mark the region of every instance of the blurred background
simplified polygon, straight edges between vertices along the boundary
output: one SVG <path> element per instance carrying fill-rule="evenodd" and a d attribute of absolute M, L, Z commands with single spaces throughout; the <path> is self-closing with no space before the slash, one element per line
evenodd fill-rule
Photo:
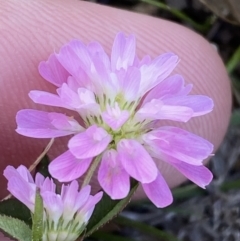
<path fill-rule="evenodd" d="M 240 241 L 240 26 L 240 0 L 167 0 L 163 1 L 151 0 L 91 0 L 94 2 L 158 17 L 173 21 L 192 29 L 200 34 L 210 41 L 218 51 L 224 62 L 230 77 L 233 91 L 233 112 L 230 125 L 225 139 L 220 148 L 210 163 L 209 166 L 215 177 L 213 182 L 204 190 L 189 182 L 173 190 L 175 202 L 170 207 L 163 209 L 157 209 L 149 202 L 140 202 L 129 205 L 122 214 L 111 223 L 109 231 L 101 230 L 95 233 L 89 240 L 130 241 Z"/>

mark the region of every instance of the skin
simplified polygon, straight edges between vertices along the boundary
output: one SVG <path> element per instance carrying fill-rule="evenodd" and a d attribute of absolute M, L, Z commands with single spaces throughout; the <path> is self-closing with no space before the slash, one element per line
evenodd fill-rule
<path fill-rule="evenodd" d="M 163 20 L 135 13 L 75 0 L 37 0 L 33 1 L 27 0 L 17 1 L 11 0 L 5 1 L 1 0 L 0 5 L 0 87 L 1 91 L 0 100 L 0 111 L 1 115 L 0 122 L 0 151 L 1 155 L 0 174 L 7 165 L 17 166 L 23 164 L 30 166 L 50 140 L 34 139 L 18 135 L 15 131 L 16 126 L 15 117 L 17 111 L 24 108 L 32 108 L 41 110 L 58 111 L 58 109 L 35 104 L 29 99 L 28 94 L 30 90 L 45 90 L 54 92 L 55 88 L 39 75 L 37 67 L 40 61 L 46 60 L 53 51 L 57 52 L 62 45 L 75 38 L 79 39 L 86 43 L 95 40 L 100 42 L 108 53 L 110 52 L 114 37 L 118 31 L 123 31 L 127 34 L 134 33 L 137 39 L 137 53 L 141 57 L 147 54 L 155 57 L 162 53 L 170 51 L 175 53 L 182 59 L 174 72 L 183 75 L 187 83 L 193 83 L 194 87 L 191 93 L 207 95 L 214 99 L 215 107 L 211 113 L 201 117 L 194 118 L 187 123 L 173 123 L 163 122 L 163 125 L 168 124 L 179 126 L 205 138 L 213 143 L 216 151 L 222 141 L 228 125 L 231 108 L 231 98 L 230 83 L 223 63 L 215 49 L 206 40 L 196 33 L 182 26 Z M 159 162 L 160 169 L 170 186 L 174 187 L 186 180 L 183 176 L 166 164 Z M 49 154 L 51 159 L 66 150 L 67 138 L 58 138 Z M 2 187 L 0 191 L 0 197 L 7 195 L 5 178 L 0 175 L 0 180 Z M 143 198 L 144 194 L 139 190 L 136 198 Z"/>

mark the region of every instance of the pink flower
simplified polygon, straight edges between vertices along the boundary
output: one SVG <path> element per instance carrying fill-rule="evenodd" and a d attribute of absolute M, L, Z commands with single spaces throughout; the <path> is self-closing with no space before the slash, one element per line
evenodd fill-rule
<path fill-rule="evenodd" d="M 34 110 L 20 110 L 17 115 L 18 133 L 26 136 L 38 138 L 51 138 L 73 134 L 68 143 L 69 150 L 52 161 L 49 168 L 51 174 L 61 182 L 75 180 L 84 174 L 95 157 L 102 158 L 98 172 L 98 180 L 104 191 L 110 195 L 112 199 L 122 199 L 128 194 L 130 187 L 130 176 L 141 183 L 147 195 L 157 207 L 165 207 L 172 202 L 171 192 L 155 163 L 155 159 L 159 159 L 172 165 L 188 178 L 203 188 L 210 183 L 212 176 L 211 172 L 203 166 L 202 161 L 212 153 L 213 147 L 211 143 L 195 135 L 176 127 L 166 126 L 161 126 L 161 120 L 169 120 L 181 122 L 187 122 L 190 118 L 210 113 L 213 107 L 213 101 L 209 97 L 200 95 L 189 95 L 193 85 L 185 85 L 183 77 L 179 75 L 169 76 L 179 61 L 177 56 L 172 53 L 165 53 L 152 60 L 149 56 L 139 59 L 136 54 L 136 45 L 134 36 L 125 37 L 123 33 L 118 33 L 114 41 L 110 59 L 99 43 L 95 42 L 85 45 L 76 39 L 61 48 L 59 54 L 52 54 L 46 62 L 39 63 L 39 71 L 43 78 L 57 86 L 57 94 L 40 91 L 31 91 L 29 96 L 36 103 L 60 107 L 75 111 L 75 118 L 58 113 L 50 113 Z"/>
<path fill-rule="evenodd" d="M 49 240 L 75 241 L 80 235 L 85 228 L 91 216 L 96 204 L 99 202 L 102 196 L 102 192 L 97 193 L 95 196 L 90 195 L 91 188 L 89 185 L 85 186 L 82 190 L 78 191 L 79 187 L 77 181 L 70 182 L 70 185 L 62 185 L 61 191 L 60 195 L 56 193 L 56 186 L 51 178 L 45 178 L 38 172 L 34 181 L 30 173 L 26 167 L 21 165 L 16 169 L 9 165 L 4 171 L 4 175 L 8 181 L 8 189 L 10 193 L 27 206 L 34 215 L 35 198 L 37 186 L 40 190 L 40 194 L 43 200 L 44 210 L 44 232 L 42 240 L 45 241 Z"/>

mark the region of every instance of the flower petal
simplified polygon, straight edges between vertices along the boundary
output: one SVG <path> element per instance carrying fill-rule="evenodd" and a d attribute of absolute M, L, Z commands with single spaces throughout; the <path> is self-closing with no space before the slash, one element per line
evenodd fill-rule
<path fill-rule="evenodd" d="M 146 92 L 147 92 L 156 86 L 167 77 L 173 70 L 176 66 L 178 62 L 178 56 L 172 53 L 166 53 L 161 55 L 155 59 L 148 65 L 144 65 L 140 68 L 141 74 L 141 82 L 139 92 L 142 97 Z"/>
<path fill-rule="evenodd" d="M 22 179 L 27 182 L 32 183 L 34 183 L 34 181 L 29 171 L 25 166 L 21 165 L 17 168 L 12 167 L 14 166 L 7 166 L 4 171 L 4 175 L 9 181 L 12 177 L 16 177 Z"/>
<path fill-rule="evenodd" d="M 59 87 L 64 83 L 68 82 L 67 81 L 68 76 L 70 75 L 67 71 L 60 63 L 57 59 L 55 54 L 52 54 L 46 62 L 42 62 L 40 63 L 38 68 L 39 72 L 43 78 L 47 80 L 51 83 Z"/>
<path fill-rule="evenodd" d="M 59 54 L 56 54 L 56 57 L 61 64 L 69 73 L 75 77 L 78 77 L 78 74 L 83 70 L 82 61 L 85 57 L 84 54 L 82 59 L 79 59 L 78 55 L 76 54 L 80 51 L 77 52 L 73 50 L 72 45 L 75 45 L 76 40 L 74 40 L 69 43 L 61 48 Z M 83 46 L 80 41 L 76 41 L 78 42 Z M 89 61 L 88 63 L 90 63 Z"/>
<path fill-rule="evenodd" d="M 78 134 L 71 138 L 68 145 L 70 152 L 76 157 L 81 159 L 93 157 L 98 155 L 104 151 L 107 147 L 110 142 L 111 142 L 112 138 L 104 129 L 96 126 L 97 125 L 92 125 L 84 132 Z"/>
<path fill-rule="evenodd" d="M 126 74 L 119 73 L 118 77 L 121 84 L 121 89 L 123 93 L 125 100 L 130 102 L 132 101 L 136 101 L 136 100 L 139 96 L 138 97 L 138 92 L 140 85 L 141 78 L 141 74 L 139 69 L 135 67 L 129 67 L 125 73 Z"/>
<path fill-rule="evenodd" d="M 134 35 L 131 35 L 127 37 L 126 38 L 122 32 L 121 32 L 116 35 L 116 36 L 113 44 L 111 56 L 111 62 L 112 70 L 120 70 L 121 68 L 126 69 L 133 64 L 134 58 L 135 60 L 136 41 Z"/>
<path fill-rule="evenodd" d="M 163 208 L 171 204 L 173 200 L 172 194 L 170 189 L 169 189 L 168 185 L 160 173 L 158 173 L 158 175 L 156 179 L 153 182 L 145 184 L 142 184 L 142 186 L 145 192 L 149 199 L 153 202 L 155 206 L 159 208 Z"/>
<path fill-rule="evenodd" d="M 102 113 L 102 118 L 104 122 L 114 130 L 116 130 L 118 129 L 128 120 L 129 116 L 129 112 L 126 110 L 121 110 L 119 107 L 117 102 L 115 102 L 115 106 L 113 107 L 108 106 L 106 111 Z"/>
<path fill-rule="evenodd" d="M 79 204 L 76 203 L 76 199 L 78 194 L 79 185 L 77 181 L 75 180 L 65 187 L 64 196 L 62 196 L 62 200 L 64 205 L 63 218 L 65 223 L 67 223 L 71 220 L 73 219 L 75 213 L 78 209 L 75 207 Z"/>
<path fill-rule="evenodd" d="M 81 102 L 79 97 L 77 93 L 70 88 L 67 84 L 63 84 L 62 87 L 57 90 L 58 93 L 62 102 L 71 107 L 71 109 L 76 109 L 80 107 L 82 103 Z"/>
<path fill-rule="evenodd" d="M 7 188 L 10 193 L 20 201 L 26 205 L 33 213 L 34 210 L 34 206 L 36 191 L 36 187 L 35 183 L 31 183 L 26 179 L 30 179 L 26 176 L 22 177 L 18 170 L 11 166 L 7 166 L 3 173 L 3 174 L 6 178 L 8 181 L 8 186 Z"/>
<path fill-rule="evenodd" d="M 94 195 L 95 196 L 90 195 L 88 200 L 83 207 L 81 207 L 80 211 L 78 213 L 79 216 L 82 215 L 84 216 L 84 220 L 86 224 L 87 223 L 94 209 L 96 204 L 100 201 L 103 195 L 103 192 L 98 192 L 98 193 Z"/>
<path fill-rule="evenodd" d="M 34 183 L 34 181 L 30 172 L 29 171 L 25 166 L 21 165 L 16 169 L 16 170 L 22 178 L 26 181 L 30 183 Z"/>
<path fill-rule="evenodd" d="M 68 108 L 68 106 L 64 104 L 59 96 L 54 94 L 43 91 L 40 91 L 34 90 L 29 92 L 29 96 L 33 101 L 35 103 L 51 106 L 61 107 Z"/>
<path fill-rule="evenodd" d="M 48 220 L 51 224 L 51 220 L 52 221 L 57 225 L 61 216 L 62 216 L 64 208 L 62 200 L 60 195 L 54 193 L 49 191 L 44 191 L 46 192 L 41 193 L 41 195 L 43 199 L 44 208 L 46 209 L 48 216 Z"/>
<path fill-rule="evenodd" d="M 210 170 L 204 166 L 198 166 L 192 165 L 187 163 L 174 160 L 173 162 L 169 161 L 169 163 L 173 166 L 180 172 L 190 180 L 202 188 L 204 188 L 212 181 L 213 177 L 213 176 Z"/>
<path fill-rule="evenodd" d="M 213 145 L 206 140 L 198 136 L 186 131 L 176 127 L 166 126 L 150 132 L 147 134 L 143 135 L 143 140 L 148 144 L 150 149 L 157 155 L 160 156 L 163 154 L 168 156 L 173 157 L 186 163 L 198 166 L 202 164 L 203 159 L 207 158 L 213 151 Z"/>
<path fill-rule="evenodd" d="M 167 78 L 161 82 L 149 92 L 144 100 L 143 104 L 144 104 L 152 100 L 153 99 L 161 99 L 165 96 L 168 95 L 166 96 L 170 95 L 175 97 L 181 95 L 186 95 L 191 91 L 192 87 L 193 86 L 189 84 L 189 85 L 184 86 L 184 80 L 182 76 L 177 74 Z"/>
<path fill-rule="evenodd" d="M 75 210 L 77 210 L 83 206 L 84 206 L 88 199 L 91 191 L 91 186 L 89 185 L 85 186 L 84 186 L 78 194 L 76 198 L 75 206 Z"/>
<path fill-rule="evenodd" d="M 134 140 L 128 139 L 121 139 L 117 145 L 118 157 L 122 164 L 124 168 L 130 176 L 134 178 L 142 183 L 149 183 L 153 181 L 157 176 L 157 168 L 155 163 L 151 157 L 142 145 L 138 142 Z"/>
<path fill-rule="evenodd" d="M 163 99 L 164 104 L 169 106 L 176 106 L 177 109 L 179 106 L 183 106 L 191 108 L 193 111 L 193 116 L 199 116 L 204 115 L 212 111 L 214 105 L 212 99 L 206 96 L 198 95 L 191 95 L 187 96 L 175 96 L 168 98 L 167 97 Z"/>
<path fill-rule="evenodd" d="M 141 121 L 146 119 L 149 120 L 165 120 L 163 119 L 176 121 L 187 122 L 193 115 L 193 111 L 191 108 L 183 106 L 177 106 L 165 105 L 164 102 L 159 99 L 154 99 L 149 102 L 148 102 L 141 108 L 137 112 L 135 117 L 136 119 Z"/>
<path fill-rule="evenodd" d="M 87 170 L 92 160 L 91 158 L 85 159 L 77 159 L 70 151 L 66 151 L 66 152 L 59 156 L 55 159 L 49 164 L 49 171 L 52 176 L 61 182 L 68 182 L 77 179 L 83 175 Z"/>
<path fill-rule="evenodd" d="M 130 179 L 128 174 L 124 169 L 121 164 L 117 159 L 117 153 L 115 150 L 111 149 L 112 150 L 107 150 L 104 154 L 99 168 L 98 175 L 98 179 L 99 183 L 103 189 L 111 198 L 112 199 L 121 199 L 126 197 L 129 192 L 130 188 Z"/>
<path fill-rule="evenodd" d="M 42 111 L 27 109 L 18 112 L 16 116 L 17 126 L 18 124 L 17 130 L 16 128 L 17 133 L 21 134 L 25 136 L 37 138 L 51 138 L 69 135 L 78 132 L 83 129 L 76 121 L 72 120 L 68 117 L 63 114 L 57 113 L 53 113 L 55 112 L 50 113 Z"/>
<path fill-rule="evenodd" d="M 41 190 L 41 192 L 47 191 L 54 192 L 56 191 L 56 185 L 51 178 L 47 177 L 46 179 L 42 174 L 38 173 L 37 173 L 35 178 L 35 182 L 38 188 L 39 186 Z"/>
<path fill-rule="evenodd" d="M 89 52 L 92 57 L 92 58 L 96 58 L 97 57 L 104 65 L 106 69 L 110 69 L 110 60 L 108 56 L 101 45 L 97 42 L 91 42 L 87 47 Z"/>

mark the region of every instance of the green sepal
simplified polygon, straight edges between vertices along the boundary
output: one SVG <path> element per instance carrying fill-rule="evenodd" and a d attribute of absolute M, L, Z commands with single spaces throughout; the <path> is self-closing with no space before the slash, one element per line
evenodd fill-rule
<path fill-rule="evenodd" d="M 42 241 L 43 231 L 43 211 L 44 213 L 43 206 L 43 202 L 42 198 L 40 194 L 40 190 L 38 189 L 37 188 L 35 199 L 35 203 L 33 219 L 32 232 L 32 241 Z"/>

